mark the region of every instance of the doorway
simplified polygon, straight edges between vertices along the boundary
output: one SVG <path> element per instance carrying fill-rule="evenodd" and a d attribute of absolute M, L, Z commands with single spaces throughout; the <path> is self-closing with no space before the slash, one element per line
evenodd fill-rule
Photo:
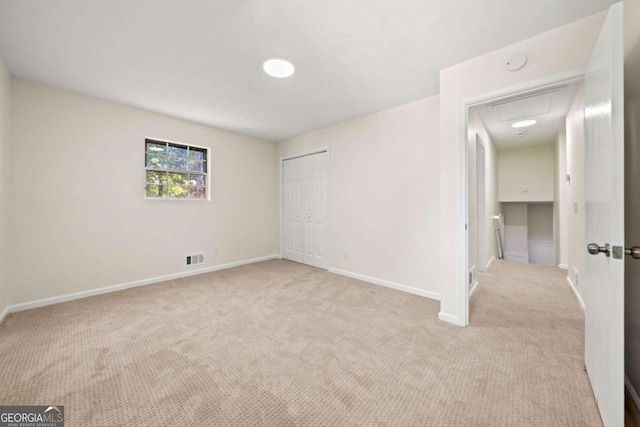
<path fill-rule="evenodd" d="M 463 279 L 469 268 L 469 241 L 471 233 L 468 229 L 471 205 L 468 200 L 469 143 L 467 136 L 470 112 L 474 107 L 515 95 L 524 95 L 547 89 L 553 89 L 584 77 L 584 90 L 580 110 L 583 121 L 580 125 L 584 139 L 584 185 L 584 203 L 565 204 L 557 204 L 566 212 L 584 212 L 588 221 L 582 233 L 589 242 L 587 256 L 583 245 L 580 253 L 583 258 L 589 257 L 582 281 L 585 292 L 585 365 L 603 421 L 605 425 L 622 425 L 624 421 L 624 380 L 623 293 L 624 251 L 624 201 L 622 197 L 624 188 L 623 93 L 623 4 L 617 3 L 610 7 L 584 74 L 574 71 L 555 76 L 548 76 L 536 82 L 526 84 L 510 93 L 506 90 L 465 100 L 461 104 L 460 137 L 462 172 L 462 218 L 465 232 L 460 228 L 458 243 L 465 249 L 462 254 L 465 259 L 459 264 L 466 270 L 458 270 L 460 306 L 458 313 L 459 324 L 469 325 L 469 294 L 467 284 Z M 570 173 L 564 175 L 557 173 L 555 184 L 573 185 L 574 179 Z M 530 188 L 515 181 L 521 193 L 529 193 Z M 567 279 L 576 293 L 576 287 L 571 282 L 571 275 L 566 275 Z"/>
<path fill-rule="evenodd" d="M 477 218 L 477 264 L 479 273 L 487 270 L 487 222 L 486 199 L 486 180 L 485 175 L 486 163 L 484 143 L 480 135 L 476 133 L 476 170 Z"/>
<path fill-rule="evenodd" d="M 503 247 L 505 260 L 567 268 L 569 199 L 576 204 L 583 204 L 584 196 L 578 196 L 579 182 L 584 180 L 583 171 L 574 177 L 574 188 L 570 188 L 569 169 L 578 169 L 585 159 L 576 160 L 583 152 L 567 154 L 568 138 L 573 145 L 583 145 L 583 135 L 567 128 L 569 112 L 582 113 L 582 77 L 576 77 L 522 92 L 511 93 L 476 104 L 468 109 L 468 211 L 469 242 L 468 246 L 469 284 L 471 290 L 494 259 L 500 259 Z M 581 208 L 572 212 L 572 225 L 577 224 L 577 214 L 584 215 Z"/>

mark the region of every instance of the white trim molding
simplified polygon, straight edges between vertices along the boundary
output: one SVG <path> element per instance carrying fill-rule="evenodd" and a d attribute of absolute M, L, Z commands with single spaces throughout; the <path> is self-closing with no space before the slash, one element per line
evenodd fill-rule
<path fill-rule="evenodd" d="M 625 376 L 625 384 L 630 394 L 638 409 L 640 409 L 640 398 L 637 393 L 635 389 L 626 375 Z"/>
<path fill-rule="evenodd" d="M 496 259 L 494 255 L 492 255 L 486 266 L 486 270 L 488 270 L 493 261 Z"/>
<path fill-rule="evenodd" d="M 3 322 L 6 317 L 10 312 L 10 307 L 12 306 L 8 306 L 4 308 L 4 309 L 0 314 L 0 324 Z"/>
<path fill-rule="evenodd" d="M 564 270 L 568 270 L 568 266 L 567 264 L 559 263 L 557 267 Z"/>
<path fill-rule="evenodd" d="M 445 313 L 441 311 L 438 316 L 439 320 L 458 326 L 467 326 L 465 325 L 461 325 L 458 317 L 450 314 Z"/>
<path fill-rule="evenodd" d="M 382 279 L 375 278 L 343 270 L 333 268 L 329 268 L 328 272 L 352 278 L 366 282 L 390 288 L 404 292 L 440 301 L 440 294 L 438 293 L 400 284 Z"/>
<path fill-rule="evenodd" d="M 569 286 L 573 292 L 583 311 L 585 310 L 585 304 L 577 289 L 577 288 L 569 276 L 567 276 L 566 279 Z"/>
<path fill-rule="evenodd" d="M 469 293 L 469 297 L 471 297 L 471 296 L 474 292 L 478 286 L 480 281 L 476 280 L 471 287 Z"/>
<path fill-rule="evenodd" d="M 177 273 L 114 285 L 53 297 L 26 302 L 8 306 L 0 316 L 0 324 L 8 314 L 31 309 L 60 303 L 93 296 L 114 292 L 137 287 L 149 285 L 175 279 L 187 277 L 240 266 L 278 258 L 280 255 L 275 254 L 267 256 L 239 261 L 220 265 Z"/>

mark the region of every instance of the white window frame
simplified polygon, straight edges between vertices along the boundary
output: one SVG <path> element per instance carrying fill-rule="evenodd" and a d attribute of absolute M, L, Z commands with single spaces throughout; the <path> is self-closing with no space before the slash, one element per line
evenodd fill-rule
<path fill-rule="evenodd" d="M 200 146 L 193 144 L 149 136 L 144 137 L 143 151 L 144 159 L 144 172 L 143 176 L 144 184 L 143 190 L 145 200 L 174 201 L 181 201 L 204 202 L 210 201 L 211 189 L 211 147 Z M 204 150 L 206 154 L 206 172 L 204 173 L 206 185 L 206 193 L 205 198 L 200 199 L 196 198 L 160 197 L 147 197 L 147 185 L 146 174 L 147 170 L 156 170 L 152 168 L 147 168 L 147 149 L 146 151 L 147 142 L 155 142 L 178 145 L 185 147 L 194 148 L 200 150 Z M 190 173 L 187 171 L 175 171 L 179 173 Z"/>

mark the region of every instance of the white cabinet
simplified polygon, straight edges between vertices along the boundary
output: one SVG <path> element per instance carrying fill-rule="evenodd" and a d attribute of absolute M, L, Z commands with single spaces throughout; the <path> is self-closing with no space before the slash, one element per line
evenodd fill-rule
<path fill-rule="evenodd" d="M 283 258 L 321 268 L 328 269 L 328 153 L 324 152 L 283 161 Z"/>

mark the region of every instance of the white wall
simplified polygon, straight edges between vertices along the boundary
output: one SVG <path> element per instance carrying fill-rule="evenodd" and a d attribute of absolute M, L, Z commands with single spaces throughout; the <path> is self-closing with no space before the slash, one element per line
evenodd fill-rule
<path fill-rule="evenodd" d="M 276 194 L 278 178 L 276 144 L 42 85 L 14 79 L 11 96 L 11 135 L 12 151 L 10 220 L 12 304 L 188 271 L 184 264 L 185 253 L 206 252 L 206 267 L 277 254 L 278 211 Z M 212 148 L 211 202 L 144 200 L 144 140 L 147 135 Z M 221 247 L 221 255 L 214 256 L 216 246 Z"/>
<path fill-rule="evenodd" d="M 488 264 L 492 257 L 498 258 L 497 245 L 495 238 L 493 216 L 500 214 L 500 204 L 498 200 L 498 153 L 491 137 L 487 131 L 476 109 L 471 109 L 469 113 L 468 135 L 469 149 L 469 185 L 468 195 L 469 199 L 469 267 L 477 264 L 476 254 L 477 250 L 477 219 L 476 208 L 477 204 L 476 167 L 476 134 L 480 136 L 485 149 L 485 196 L 486 210 L 485 215 L 486 223 L 485 228 L 486 234 L 485 239 L 486 245 L 484 258 Z M 478 267 L 479 271 L 483 271 L 486 265 Z"/>
<path fill-rule="evenodd" d="M 499 201 L 504 202 L 554 201 L 554 148 L 552 144 L 543 146 L 529 147 L 510 150 L 498 151 Z"/>
<path fill-rule="evenodd" d="M 585 259 L 586 249 L 585 232 L 586 228 L 585 217 L 585 206 L 584 183 L 585 179 L 584 162 L 584 145 L 585 141 L 584 130 L 584 83 L 580 83 L 566 117 L 566 139 L 567 161 L 566 170 L 570 177 L 570 183 L 565 182 L 567 203 L 567 252 L 568 278 L 574 281 L 574 268 L 578 275 L 578 280 L 574 285 L 584 301 L 586 296 L 583 282 L 579 277 L 585 272 Z"/>
<path fill-rule="evenodd" d="M 9 175 L 8 170 L 10 163 L 9 156 L 10 142 L 10 94 L 11 78 L 2 60 L 0 58 L 0 317 L 4 310 L 10 303 L 10 298 L 8 284 L 8 277 L 7 270 L 9 265 L 6 261 L 7 257 L 8 212 Z"/>
<path fill-rule="evenodd" d="M 567 268 L 568 258 L 568 215 L 570 208 L 567 189 L 568 185 L 566 181 L 567 169 L 567 155 L 566 126 L 562 126 L 557 138 L 554 150 L 555 173 L 554 186 L 555 201 L 553 206 L 554 210 L 554 225 L 553 229 L 554 233 L 555 251 L 555 264 L 563 268 Z"/>
<path fill-rule="evenodd" d="M 460 284 L 465 282 L 466 273 L 462 267 L 465 261 L 464 248 L 461 238 L 464 234 L 465 199 L 462 195 L 461 166 L 464 155 L 461 144 L 466 136 L 458 125 L 461 107 L 466 99 L 508 88 L 513 88 L 549 75 L 583 68 L 589 59 L 606 13 L 603 12 L 550 31 L 440 71 L 440 175 L 440 209 L 442 221 L 439 250 L 441 254 L 440 264 L 441 306 L 443 317 L 452 322 L 460 322 L 459 316 L 462 312 L 463 302 L 459 297 Z M 514 52 L 526 52 L 529 58 L 527 65 L 519 72 L 510 72 L 505 69 L 505 59 Z"/>
<path fill-rule="evenodd" d="M 326 146 L 330 146 L 331 188 L 331 268 L 390 282 L 429 293 L 439 294 L 438 270 L 439 266 L 438 235 L 440 226 L 439 209 L 439 98 L 431 97 L 353 120 L 280 142 L 278 148 L 280 158 Z M 342 257 L 345 249 L 350 251 L 351 258 Z"/>

